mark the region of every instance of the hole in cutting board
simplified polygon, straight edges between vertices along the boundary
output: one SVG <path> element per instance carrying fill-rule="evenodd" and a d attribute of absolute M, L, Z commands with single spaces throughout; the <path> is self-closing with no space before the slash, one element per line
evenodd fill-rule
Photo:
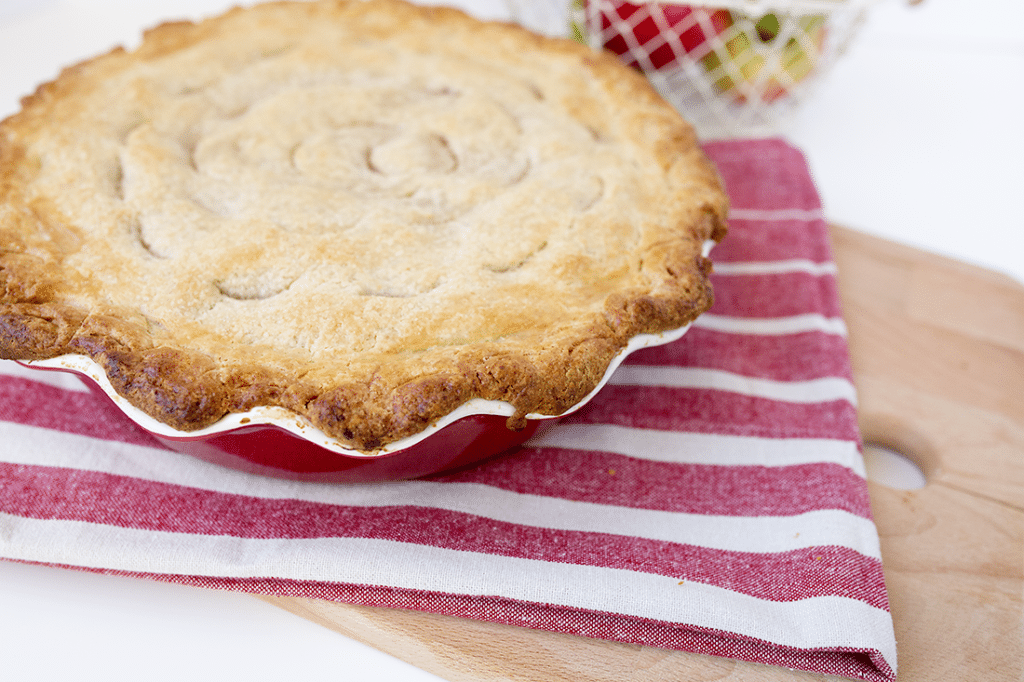
<path fill-rule="evenodd" d="M 893 449 L 874 443 L 865 442 L 863 448 L 864 460 L 868 479 L 891 488 L 902 490 L 912 490 L 924 488 L 927 484 L 927 480 L 922 469 L 907 456 Z"/>

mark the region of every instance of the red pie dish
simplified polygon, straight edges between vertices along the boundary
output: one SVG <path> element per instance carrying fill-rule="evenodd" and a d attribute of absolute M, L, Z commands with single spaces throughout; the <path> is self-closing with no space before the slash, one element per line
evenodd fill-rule
<path fill-rule="evenodd" d="M 465 403 L 420 433 L 389 444 L 372 452 L 356 451 L 311 425 L 304 419 L 279 408 L 259 408 L 243 413 L 234 413 L 199 431 L 179 431 L 158 421 L 137 408 L 114 390 L 101 367 L 86 356 L 66 355 L 46 360 L 21 362 L 22 366 L 42 371 L 62 371 L 77 374 L 93 392 L 107 400 L 132 421 L 170 449 L 229 468 L 255 474 L 317 482 L 377 482 L 416 478 L 460 468 L 489 458 L 517 447 L 584 405 L 598 393 L 624 359 L 636 350 L 672 342 L 682 337 L 689 327 L 635 337 L 610 365 L 603 380 L 582 401 L 561 415 L 527 414 L 525 427 L 511 431 L 506 423 L 515 410 L 507 403 L 477 399 Z"/>

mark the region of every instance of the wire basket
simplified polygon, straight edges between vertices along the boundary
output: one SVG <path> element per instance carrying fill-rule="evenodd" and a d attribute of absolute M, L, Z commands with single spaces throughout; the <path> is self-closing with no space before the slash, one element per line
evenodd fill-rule
<path fill-rule="evenodd" d="M 715 0 L 715 6 L 615 0 L 508 0 L 513 19 L 534 30 L 549 35 L 569 35 L 597 50 L 603 48 L 618 54 L 624 62 L 643 71 L 661 94 L 692 122 L 704 139 L 778 134 L 786 127 L 798 106 L 816 86 L 846 48 L 874 0 Z"/>

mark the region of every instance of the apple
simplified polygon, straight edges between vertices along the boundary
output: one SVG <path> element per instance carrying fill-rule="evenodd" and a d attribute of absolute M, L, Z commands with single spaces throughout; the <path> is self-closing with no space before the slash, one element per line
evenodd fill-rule
<path fill-rule="evenodd" d="M 783 46 L 777 46 L 782 26 L 778 14 L 768 13 L 754 21 L 723 8 L 718 9 L 685 5 L 637 4 L 599 0 L 600 34 L 606 37 L 603 47 L 620 56 L 625 63 L 641 70 L 674 68 L 684 56 L 699 63 L 711 80 L 714 91 L 742 103 L 755 94 L 767 103 L 777 100 L 812 72 L 824 42 L 826 31 L 826 15 L 809 15 L 796 17 L 796 29 Z M 586 42 L 587 3 L 593 0 L 575 0 L 576 16 L 583 16 L 581 22 L 572 24 L 573 35 L 582 42 Z M 663 36 L 658 22 L 651 16 L 651 12 L 661 12 L 670 35 Z"/>
<path fill-rule="evenodd" d="M 791 88 L 811 74 L 824 44 L 826 33 L 826 19 L 824 15 L 809 15 L 796 18 L 796 29 L 781 47 L 775 44 L 780 38 L 780 20 L 775 14 L 770 13 L 761 17 L 745 30 L 738 28 L 726 35 L 725 49 L 712 52 L 701 59 L 701 64 L 714 79 L 715 90 L 721 94 L 730 93 L 739 101 L 746 101 L 750 94 L 756 94 L 766 103 L 774 102 L 788 93 Z"/>
<path fill-rule="evenodd" d="M 674 66 L 683 55 L 678 53 L 674 41 L 664 39 L 658 24 L 650 14 L 652 5 L 623 2 L 609 2 L 599 1 L 600 32 L 605 35 L 611 27 L 611 37 L 604 42 L 604 48 L 618 55 L 629 65 L 639 69 L 662 69 Z M 733 23 L 729 10 L 697 8 L 686 5 L 658 5 L 667 26 L 677 37 L 684 53 L 701 56 L 711 50 L 709 39 L 720 34 Z M 578 41 L 585 42 L 586 32 L 575 21 L 572 25 L 572 32 Z M 633 49 L 623 30 L 626 30 L 647 58 L 643 60 Z M 585 16 L 587 0 L 576 0 L 575 8 L 584 14 L 584 23 L 589 17 Z"/>

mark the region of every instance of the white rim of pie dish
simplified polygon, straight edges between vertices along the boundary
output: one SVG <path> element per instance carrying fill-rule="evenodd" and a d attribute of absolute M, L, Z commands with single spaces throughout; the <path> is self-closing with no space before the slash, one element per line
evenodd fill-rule
<path fill-rule="evenodd" d="M 212 425 L 192 431 L 183 431 L 164 424 L 135 406 L 114 390 L 102 366 L 89 357 L 75 354 L 68 354 L 48 359 L 21 361 L 25 366 L 42 369 L 71 371 L 89 378 L 131 419 L 148 432 L 160 437 L 178 440 L 200 440 L 239 429 L 257 426 L 275 426 L 307 441 L 341 455 L 349 457 L 374 458 L 396 453 L 409 448 L 426 439 L 464 417 L 486 415 L 511 417 L 516 411 L 508 402 L 477 398 L 471 399 L 418 433 L 387 444 L 371 452 L 359 450 L 344 446 L 338 440 L 314 426 L 304 417 L 284 408 L 273 406 L 258 406 L 245 412 L 228 413 Z M 586 405 L 608 382 L 611 376 L 628 355 L 642 348 L 666 344 L 681 338 L 689 328 L 689 324 L 681 328 L 657 334 L 643 334 L 633 337 L 624 349 L 613 359 L 598 385 L 582 399 L 565 412 L 555 415 L 532 413 L 525 415 L 529 421 L 558 419 L 566 416 Z"/>
<path fill-rule="evenodd" d="M 76 354 L 66 354 L 47 359 L 19 361 L 25 366 L 34 368 L 71 371 L 89 378 L 131 419 L 142 428 L 158 437 L 181 441 L 201 440 L 240 429 L 267 426 L 277 427 L 311 443 L 345 457 L 373 459 L 401 452 L 427 439 L 462 418 L 486 415 L 508 417 L 514 416 L 515 408 L 508 402 L 476 398 L 470 399 L 420 432 L 392 442 L 369 452 L 345 446 L 338 439 L 327 434 L 312 424 L 308 419 L 285 408 L 274 406 L 258 406 L 245 412 L 229 413 L 211 425 L 192 431 L 181 431 L 161 422 L 135 406 L 113 388 L 102 366 L 88 356 Z M 530 421 L 560 419 L 582 408 L 607 384 L 615 371 L 629 355 L 643 348 L 665 345 L 681 338 L 690 327 L 690 323 L 679 328 L 658 333 L 644 333 L 632 337 L 624 348 L 613 358 L 600 381 L 586 396 L 567 410 L 557 415 L 530 413 L 525 416 Z M 704 244 L 703 253 L 705 258 L 716 243 L 710 240 Z"/>

